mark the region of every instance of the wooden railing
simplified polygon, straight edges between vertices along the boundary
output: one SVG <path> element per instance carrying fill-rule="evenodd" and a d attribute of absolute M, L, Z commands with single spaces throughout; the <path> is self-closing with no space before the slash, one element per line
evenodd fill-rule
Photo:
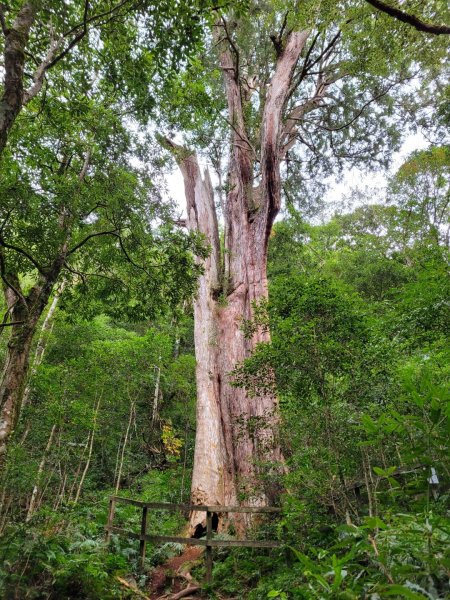
<path fill-rule="evenodd" d="M 264 513 L 279 513 L 281 509 L 276 507 L 213 506 L 177 504 L 154 502 L 143 502 L 123 497 L 111 496 L 109 502 L 109 508 L 107 524 L 105 528 L 106 532 L 106 542 L 109 543 L 112 532 L 121 535 L 125 535 L 131 538 L 140 540 L 140 547 L 139 551 L 141 567 L 143 567 L 146 554 L 146 542 L 172 542 L 190 545 L 206 546 L 205 558 L 207 583 L 211 583 L 212 577 L 212 548 L 222 546 L 235 547 L 275 548 L 282 546 L 282 542 L 265 540 L 236 540 L 214 539 L 213 522 L 213 514 L 226 513 L 249 513 L 253 514 Z M 178 510 L 187 513 L 194 511 L 199 512 L 206 512 L 206 539 L 190 538 L 176 536 L 154 535 L 147 533 L 148 515 L 148 509 L 159 509 L 173 511 Z M 142 513 L 140 533 L 135 533 L 113 525 L 116 503 L 132 505 L 142 509 Z"/>

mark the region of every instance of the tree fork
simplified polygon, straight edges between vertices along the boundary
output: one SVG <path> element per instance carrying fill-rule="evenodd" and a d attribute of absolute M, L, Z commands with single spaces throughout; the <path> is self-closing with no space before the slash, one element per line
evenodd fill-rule
<path fill-rule="evenodd" d="M 258 343 L 270 341 L 267 329 L 257 328 L 249 339 L 244 333 L 241 322 L 253 319 L 254 306 L 267 299 L 268 290 L 266 269 L 268 241 L 272 225 L 280 206 L 281 191 L 280 164 L 282 157 L 283 112 L 289 95 L 294 69 L 310 32 L 289 32 L 277 59 L 263 113 L 261 128 L 261 156 L 257 157 L 245 130 L 243 97 L 236 71 L 238 67 L 226 40 L 220 41 L 219 59 L 223 71 L 229 118 L 232 128 L 228 190 L 225 208 L 225 261 L 221 260 L 218 226 L 213 191 L 207 169 L 202 175 L 196 154 L 166 139 L 161 142 L 172 152 L 183 174 L 187 207 L 187 225 L 189 229 L 203 234 L 211 249 L 210 255 L 202 262 L 203 270 L 194 307 L 197 395 L 197 425 L 191 497 L 193 503 L 212 505 L 236 505 L 242 500 L 248 505 L 263 506 L 274 502 L 278 491 L 276 485 L 261 486 L 261 464 L 280 465 L 284 463 L 277 436 L 278 416 L 278 400 L 271 393 L 251 400 L 243 389 L 232 386 L 232 373 L 237 365 L 250 356 Z M 194 514 L 190 522 L 191 532 L 201 534 L 205 528 L 204 513 Z M 261 185 L 254 187 L 253 176 L 256 161 L 261 164 Z M 242 531 L 249 523 L 248 515 L 241 515 L 235 526 Z"/>

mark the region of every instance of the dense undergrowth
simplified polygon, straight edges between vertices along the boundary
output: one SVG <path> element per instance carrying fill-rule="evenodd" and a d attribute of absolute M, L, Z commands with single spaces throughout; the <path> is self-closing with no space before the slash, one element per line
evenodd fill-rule
<path fill-rule="evenodd" d="M 269 269 L 271 289 L 270 304 L 255 307 L 256 323 L 243 323 L 246 328 L 271 325 L 272 343 L 259 346 L 253 356 L 234 372 L 235 384 L 247 387 L 251 402 L 269 384 L 263 373 L 274 371 L 282 414 L 281 444 L 289 469 L 280 481 L 282 516 L 259 526 L 251 535 L 283 542 L 281 550 L 214 549 L 213 583 L 202 591 L 207 598 L 264 599 L 384 599 L 443 600 L 450 595 L 450 498 L 449 305 L 448 252 L 446 246 L 418 227 L 413 232 L 414 242 L 400 246 L 402 212 L 370 205 L 321 226 L 307 226 L 296 218 L 278 224 L 272 239 Z M 117 578 L 125 578 L 146 593 L 154 567 L 182 551 L 178 544 L 150 545 L 144 571 L 138 567 L 138 541 L 113 534 L 109 548 L 103 542 L 109 496 L 117 491 L 134 499 L 179 502 L 187 501 L 195 430 L 195 395 L 192 323 L 189 314 L 170 323 L 162 319 L 151 326 L 116 322 L 101 316 L 90 320 L 59 310 L 43 361 L 34 377 L 31 394 L 15 436 L 2 484 L 0 595 L 6 599 L 94 600 L 135 597 Z M 186 523 L 182 515 L 157 511 L 151 514 L 149 529 L 156 533 L 179 534 Z M 117 506 L 115 524 L 139 532 L 140 514 L 133 506 Z M 275 470 L 259 464 L 262 484 L 274 482 Z M 206 570 L 201 562 L 192 566 L 192 576 L 203 582 Z"/>
<path fill-rule="evenodd" d="M 0 559 L 2 566 L 0 573 L 0 593 L 3 598 L 68 598 L 105 599 L 132 597 L 119 582 L 117 577 L 135 576 L 138 584 L 144 585 L 147 579 L 138 565 L 139 541 L 113 534 L 108 547 L 105 542 L 105 531 L 109 497 L 115 490 L 103 490 L 101 494 L 87 494 L 82 504 L 76 507 L 66 506 L 57 512 L 43 508 L 30 524 L 12 524 L 4 530 L 0 546 Z M 174 478 L 179 479 L 182 473 L 176 468 L 163 472 L 156 471 L 138 480 L 139 493 L 134 487 L 120 494 L 147 501 L 176 501 L 171 484 Z M 180 515 L 163 511 L 152 511 L 149 520 L 149 530 L 156 534 L 176 534 L 185 522 Z M 114 524 L 130 531 L 139 532 L 141 513 L 133 506 L 119 504 L 116 508 Z M 149 543 L 147 565 L 149 569 L 181 550 L 176 545 L 170 544 L 155 547 Z"/>

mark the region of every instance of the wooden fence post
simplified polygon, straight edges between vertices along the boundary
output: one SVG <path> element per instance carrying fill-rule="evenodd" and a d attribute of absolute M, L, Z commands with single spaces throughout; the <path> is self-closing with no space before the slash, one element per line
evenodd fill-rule
<path fill-rule="evenodd" d="M 109 544 L 111 537 L 111 529 L 113 525 L 114 516 L 115 508 L 115 500 L 112 496 L 109 500 L 109 507 L 107 523 L 106 530 L 105 543 Z"/>
<path fill-rule="evenodd" d="M 212 584 L 212 565 L 213 561 L 212 556 L 212 547 L 209 543 L 212 538 L 212 513 L 207 509 L 207 520 L 206 539 L 207 543 L 206 548 L 206 579 L 208 584 Z"/>
<path fill-rule="evenodd" d="M 147 525 L 148 509 L 145 505 L 142 512 L 141 528 L 140 549 L 140 563 L 141 569 L 144 569 L 145 562 L 146 546 L 146 541 L 145 537 L 147 533 Z"/>

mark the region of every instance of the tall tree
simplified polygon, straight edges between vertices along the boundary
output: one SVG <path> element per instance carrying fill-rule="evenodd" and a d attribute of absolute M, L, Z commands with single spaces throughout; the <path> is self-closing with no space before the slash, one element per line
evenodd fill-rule
<path fill-rule="evenodd" d="M 201 31 L 201 4 L 123 0 L 119 2 L 77 0 L 64 4 L 34 0 L 18 0 L 0 8 L 1 31 L 0 44 L 4 61 L 3 83 L 0 100 L 0 184 L 1 206 L 0 244 L 0 271 L 7 309 L 2 326 L 12 328 L 0 391 L 0 462 L 4 457 L 7 440 L 18 416 L 34 332 L 58 279 L 64 271 L 85 282 L 86 250 L 93 247 L 94 272 L 110 285 L 107 292 L 111 296 L 119 278 L 107 278 L 111 260 L 118 248 L 130 267 L 149 274 L 141 260 L 148 261 L 154 274 L 167 262 L 189 271 L 189 260 L 181 235 L 167 231 L 151 235 L 155 192 L 148 175 L 130 167 L 128 157 L 130 139 L 121 121 L 128 111 L 147 119 L 154 104 L 148 81 L 157 75 L 160 83 L 197 44 Z M 149 276 L 151 282 L 144 297 L 144 304 L 158 288 L 177 298 L 177 292 L 166 283 L 174 279 Z M 177 238 L 184 247 L 179 256 L 181 260 L 164 261 L 177 246 Z M 144 142 L 133 150 L 142 158 L 147 158 Z M 146 253 L 150 245 L 155 248 L 156 266 Z M 31 273 L 32 285 L 24 290 L 23 277 Z"/>
<path fill-rule="evenodd" d="M 346 3 L 308 3 L 250 3 L 246 17 L 239 10 L 218 11 L 213 27 L 212 50 L 201 67 L 194 62 L 190 77 L 180 81 L 180 87 L 190 90 L 200 112 L 192 116 L 192 105 L 175 104 L 175 117 L 182 126 L 195 132 L 191 140 L 214 152 L 211 161 L 220 176 L 224 176 L 220 163 L 224 141 L 217 132 L 225 122 L 225 135 L 229 142 L 225 185 L 219 181 L 219 193 L 226 196 L 223 208 L 223 239 L 221 243 L 213 189 L 208 172 L 203 173 L 195 152 L 166 138 L 165 143 L 175 156 L 184 177 L 187 206 L 187 227 L 203 234 L 211 245 L 211 254 L 205 262 L 195 306 L 195 335 L 198 397 L 196 450 L 192 486 L 192 500 L 201 504 L 234 504 L 240 501 L 260 505 L 275 501 L 277 464 L 284 462 L 277 439 L 277 398 L 268 392 L 249 399 L 244 390 L 233 387 L 233 371 L 260 343 L 269 340 L 267 321 L 263 316 L 267 293 L 267 249 L 273 222 L 280 209 L 284 178 L 287 193 L 297 197 L 305 193 L 309 178 L 320 190 L 321 178 L 348 162 L 361 164 L 385 160 L 399 138 L 389 119 L 393 111 L 393 96 L 400 97 L 401 84 L 414 76 L 404 49 L 418 43 L 410 32 L 405 43 L 404 31 L 392 28 L 389 48 L 385 45 L 386 29 L 374 29 L 374 16 L 361 4 L 353 8 Z M 207 83 L 199 74 L 206 63 L 212 71 Z M 199 114 L 209 118 L 209 127 L 201 127 Z M 199 526 L 200 515 L 192 515 L 191 528 Z M 423 44 L 423 53 L 429 57 L 432 42 Z M 213 107 L 205 100 L 208 95 L 217 100 Z M 217 78 L 218 67 L 222 73 L 223 89 Z M 266 374 L 268 383 L 272 377 L 270 370 Z M 257 316 L 257 325 L 249 324 Z"/>
<path fill-rule="evenodd" d="M 105 312 L 115 311 L 135 320 L 159 311 L 169 304 L 175 304 L 191 293 L 195 274 L 190 256 L 192 239 L 168 225 L 156 225 L 156 219 L 167 221 L 171 210 L 163 205 L 149 168 L 143 169 L 130 166 L 127 153 L 132 149 L 146 153 L 145 144 L 135 142 L 113 109 L 107 107 L 104 97 L 97 98 L 95 92 L 91 97 L 53 98 L 33 123 L 18 131 L 11 143 L 16 159 L 5 155 L 3 164 L 9 168 L 0 180 L 0 194 L 4 200 L 0 209 L 0 272 L 7 310 L 2 323 L 11 330 L 0 388 L 0 457 L 4 457 L 7 441 L 18 419 L 34 333 L 57 282 L 63 280 L 78 285 L 80 298 L 92 286 L 103 301 L 114 305 Z"/>
<path fill-rule="evenodd" d="M 15 0 L 0 6 L 0 20 L 1 28 L 0 45 L 3 55 L 3 83 L 0 95 L 0 156 L 6 146 L 10 132 L 17 118 L 30 102 L 43 95 L 43 91 L 54 85 L 54 73 L 65 76 L 63 69 L 85 74 L 94 69 L 98 76 L 106 74 L 113 82 L 126 81 L 127 99 L 134 98 L 142 113 L 152 105 L 152 96 L 148 89 L 149 69 L 151 75 L 164 72 L 181 62 L 186 54 L 197 44 L 201 33 L 201 12 L 207 3 L 182 1 L 175 3 L 170 0 L 155 3 L 147 0 L 119 0 L 115 3 L 104 0 L 74 0 L 64 4 L 39 0 Z M 122 88 L 122 103 L 125 99 L 125 90 Z"/>

